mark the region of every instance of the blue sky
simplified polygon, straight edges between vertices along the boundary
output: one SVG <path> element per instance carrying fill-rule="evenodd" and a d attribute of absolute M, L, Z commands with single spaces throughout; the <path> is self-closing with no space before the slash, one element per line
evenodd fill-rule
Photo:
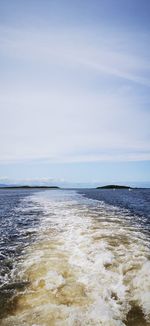
<path fill-rule="evenodd" d="M 0 116 L 0 180 L 25 180 L 40 179 L 55 182 L 89 182 L 128 182 L 150 182 L 150 58 L 150 1 L 107 0 L 59 1 L 42 0 L 31 1 L 1 0 L 0 5 Z"/>

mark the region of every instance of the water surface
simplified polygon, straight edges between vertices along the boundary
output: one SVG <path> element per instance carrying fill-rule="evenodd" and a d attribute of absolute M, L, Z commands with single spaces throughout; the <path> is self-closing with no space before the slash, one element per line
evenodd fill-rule
<path fill-rule="evenodd" d="M 150 314 L 150 275 L 149 224 L 150 212 L 149 208 L 150 190 L 134 190 L 130 192 L 126 190 L 84 190 L 80 191 L 70 190 L 48 190 L 44 191 L 18 190 L 0 190 L 1 242 L 0 248 L 1 254 L 1 264 L 0 268 L 1 282 L 0 292 L 1 296 L 0 302 L 1 326 L 34 326 L 64 325 L 69 326 L 91 325 L 118 326 L 148 326 Z"/>

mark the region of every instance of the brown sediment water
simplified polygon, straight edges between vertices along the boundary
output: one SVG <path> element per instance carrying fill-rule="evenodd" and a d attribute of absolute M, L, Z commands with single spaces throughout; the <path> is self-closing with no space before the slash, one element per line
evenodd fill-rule
<path fill-rule="evenodd" d="M 75 192 L 65 192 L 43 193 L 32 196 L 32 201 L 43 208 L 43 214 L 36 241 L 27 249 L 23 260 L 18 267 L 18 274 L 20 279 L 29 281 L 28 285 L 21 291 L 16 292 L 12 300 L 14 304 L 7 315 L 1 321 L 1 326 L 60 326 L 82 326 L 86 325 L 119 326 L 149 326 L 150 308 L 150 279 L 149 275 L 150 265 L 148 244 L 144 234 L 134 228 L 120 210 L 115 211 L 107 205 L 86 199 Z"/>

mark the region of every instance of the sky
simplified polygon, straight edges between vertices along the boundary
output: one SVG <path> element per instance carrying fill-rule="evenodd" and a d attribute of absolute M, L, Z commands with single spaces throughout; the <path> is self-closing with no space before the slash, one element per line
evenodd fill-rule
<path fill-rule="evenodd" d="M 0 183 L 16 181 L 25 182 L 29 181 L 70 184 L 89 184 L 109 182 L 150 183 L 150 41 L 150 0 L 78 0 L 74 1 L 66 0 L 0 0 L 0 155 Z"/>

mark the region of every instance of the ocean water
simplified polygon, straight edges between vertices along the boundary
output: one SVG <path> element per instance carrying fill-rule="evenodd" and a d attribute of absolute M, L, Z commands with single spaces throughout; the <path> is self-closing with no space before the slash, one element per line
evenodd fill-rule
<path fill-rule="evenodd" d="M 95 190 L 85 189 L 81 190 L 47 190 L 43 191 L 23 190 L 0 190 L 0 326 L 83 326 L 87 325 L 114 326 L 150 326 L 150 193 L 150 189 L 120 190 Z"/>

